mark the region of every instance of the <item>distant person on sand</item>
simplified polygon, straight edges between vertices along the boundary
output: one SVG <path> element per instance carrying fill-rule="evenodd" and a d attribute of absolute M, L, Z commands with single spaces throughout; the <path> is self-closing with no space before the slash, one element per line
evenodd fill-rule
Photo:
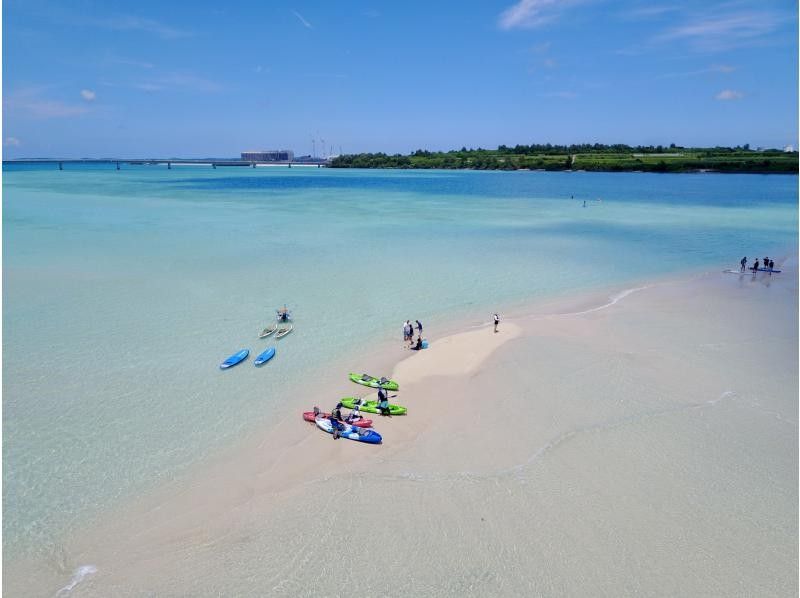
<path fill-rule="evenodd" d="M 757 258 L 752 268 L 753 274 L 755 275 L 759 268 L 759 261 Z"/>
<path fill-rule="evenodd" d="M 423 327 L 420 321 L 418 320 L 416 320 L 416 322 L 418 333 L 421 336 L 423 328 Z"/>
<path fill-rule="evenodd" d="M 404 342 L 408 342 L 410 333 L 410 327 L 408 319 L 404 324 L 403 326 Z"/>
<path fill-rule="evenodd" d="M 766 269 L 768 267 L 769 259 L 768 257 L 764 257 L 763 262 L 763 267 Z"/>
<path fill-rule="evenodd" d="M 493 316 L 494 326 L 494 332 L 496 333 L 498 332 L 499 316 L 496 312 Z"/>
<path fill-rule="evenodd" d="M 421 350 L 422 348 L 422 337 L 420 334 L 417 339 L 416 344 L 410 347 L 413 350 Z"/>
<path fill-rule="evenodd" d="M 771 275 L 774 268 L 774 261 L 772 260 L 770 260 L 768 266 L 769 271 L 770 275 Z"/>
<path fill-rule="evenodd" d="M 741 259 L 740 264 L 741 265 L 740 272 L 744 272 L 746 268 L 747 258 L 746 256 Z"/>

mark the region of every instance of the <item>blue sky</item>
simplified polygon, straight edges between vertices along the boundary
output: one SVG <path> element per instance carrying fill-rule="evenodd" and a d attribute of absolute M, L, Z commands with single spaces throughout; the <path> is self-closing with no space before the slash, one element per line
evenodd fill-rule
<path fill-rule="evenodd" d="M 495 147 L 499 144 L 592 142 L 641 144 L 797 146 L 798 126 L 797 4 L 792 1 L 579 0 L 346 2 L 159 2 L 4 0 L 3 5 L 3 157 L 98 157 L 237 156 L 242 150 L 289 148 L 300 154 L 312 153 L 312 138 L 318 155 L 367 151 L 406 152 L 419 148 Z"/>

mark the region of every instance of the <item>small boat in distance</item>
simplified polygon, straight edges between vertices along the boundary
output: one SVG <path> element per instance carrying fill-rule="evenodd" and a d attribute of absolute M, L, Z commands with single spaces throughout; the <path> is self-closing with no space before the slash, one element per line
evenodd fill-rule
<path fill-rule="evenodd" d="M 284 305 L 283 308 L 276 309 L 276 318 L 278 322 L 288 322 L 292 320 L 291 313 L 288 309 L 286 305 Z"/>
<path fill-rule="evenodd" d="M 265 338 L 269 336 L 275 332 L 278 328 L 277 322 L 265 328 L 258 334 L 259 338 Z"/>
<path fill-rule="evenodd" d="M 236 365 L 245 359 L 246 359 L 249 354 L 249 349 L 243 349 L 229 357 L 219 365 L 220 369 L 226 369 Z"/>
<path fill-rule="evenodd" d="M 293 324 L 289 323 L 287 326 L 283 326 L 278 329 L 275 335 L 275 339 L 279 339 L 285 336 L 290 333 L 293 329 Z"/>

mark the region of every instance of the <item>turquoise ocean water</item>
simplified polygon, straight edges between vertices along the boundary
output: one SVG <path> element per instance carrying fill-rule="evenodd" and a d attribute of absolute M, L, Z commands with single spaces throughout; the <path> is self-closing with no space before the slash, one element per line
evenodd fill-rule
<path fill-rule="evenodd" d="M 736 267 L 740 258 L 784 255 L 797 247 L 797 176 L 423 171 L 343 171 L 315 169 L 124 166 L 92 167 L 67 165 L 63 172 L 49 166 L 4 166 L 3 179 L 3 540 L 6 559 L 52 550 L 62 537 L 103 511 L 199 462 L 274 418 L 288 391 L 346 353 L 398 337 L 402 322 L 409 318 L 430 322 L 498 308 L 569 292 L 609 286 L 689 270 Z M 253 356 L 268 344 L 255 337 L 285 302 L 294 311 L 298 330 L 279 343 L 277 357 L 262 370 L 252 367 Z M 223 358 L 245 346 L 252 351 L 249 361 L 225 373 L 217 369 Z"/>

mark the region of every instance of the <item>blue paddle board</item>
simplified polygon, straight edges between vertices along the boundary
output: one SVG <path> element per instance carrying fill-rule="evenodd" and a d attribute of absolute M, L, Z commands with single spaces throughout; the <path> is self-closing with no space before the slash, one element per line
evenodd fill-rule
<path fill-rule="evenodd" d="M 275 354 L 275 347 L 270 347 L 257 356 L 254 362 L 254 366 L 258 366 L 270 360 Z"/>
<path fill-rule="evenodd" d="M 235 365 L 246 359 L 249 354 L 249 349 L 243 349 L 237 353 L 227 358 L 224 362 L 219 365 L 220 369 L 226 369 Z"/>

